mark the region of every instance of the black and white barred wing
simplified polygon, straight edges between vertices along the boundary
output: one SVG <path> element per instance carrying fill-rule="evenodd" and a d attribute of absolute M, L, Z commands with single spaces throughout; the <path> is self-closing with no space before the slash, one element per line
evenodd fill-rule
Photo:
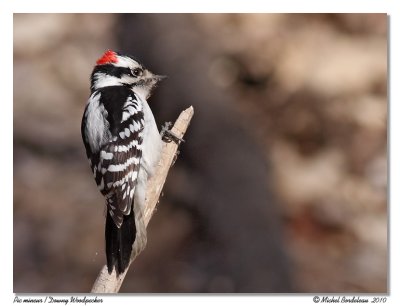
<path fill-rule="evenodd" d="M 136 100 L 134 96 L 129 96 L 124 105 L 121 116 L 116 119 L 121 121 L 116 125 L 119 129 L 114 129 L 110 140 L 100 148 L 98 156 L 98 165 L 92 165 L 93 172 L 96 177 L 96 181 L 101 192 L 106 198 L 109 213 L 117 227 L 121 227 L 123 220 L 123 216 L 131 213 L 140 162 L 142 154 L 142 150 L 144 119 L 141 103 Z"/>

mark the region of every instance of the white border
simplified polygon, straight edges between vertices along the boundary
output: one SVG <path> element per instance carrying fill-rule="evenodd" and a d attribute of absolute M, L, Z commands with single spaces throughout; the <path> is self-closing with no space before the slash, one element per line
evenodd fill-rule
<path fill-rule="evenodd" d="M 323 12 L 385 12 L 394 11 L 396 0 L 389 1 L 369 0 L 354 0 L 316 1 L 304 0 L 300 1 L 292 0 L 267 1 L 254 0 L 238 1 L 193 1 L 190 3 L 180 0 L 171 0 L 167 1 L 159 0 L 140 1 L 114 0 L 78 1 L 58 1 L 38 0 L 34 1 L 24 0 L 13 0 L 9 6 L 13 12 L 23 13 L 28 12 L 32 13 L 49 12 L 55 13 L 62 12 L 112 13 L 139 12 L 166 12 L 170 13 L 177 12 L 181 13 L 192 12 L 219 12 L 223 13 L 236 12 L 268 12 L 272 13 L 287 12 L 312 12 L 316 13 Z"/>
<path fill-rule="evenodd" d="M 13 248 L 12 233 L 13 200 L 12 189 L 12 147 L 13 143 L 12 128 L 13 111 L 12 106 L 13 39 L 12 32 L 13 27 L 12 14 L 18 12 L 141 12 L 384 12 L 390 14 L 390 90 L 389 95 L 391 104 L 390 109 L 390 179 L 392 188 L 390 188 L 390 266 L 389 295 L 387 305 L 394 305 L 400 303 L 399 276 L 399 249 L 398 236 L 399 228 L 397 218 L 392 216 L 399 216 L 399 190 L 396 185 L 399 180 L 399 173 L 400 165 L 398 161 L 400 155 L 399 118 L 399 85 L 399 59 L 400 19 L 399 1 L 359 0 L 319 1 L 301 0 L 280 0 L 271 2 L 251 0 L 241 1 L 214 1 L 210 3 L 203 1 L 194 1 L 189 6 L 188 1 L 177 0 L 169 1 L 104 0 L 90 1 L 3 0 L 0 4 L 0 27 L 2 34 L 0 56 L 2 63 L 0 87 L 1 91 L 0 126 L 1 144 L 0 157 L 2 162 L 1 173 L 1 190 L 6 194 L 2 198 L 1 246 L 4 252 L 1 253 L 1 305 L 11 304 L 14 298 L 13 289 L 13 277 L 12 252 Z M 303 296 L 293 295 L 223 296 L 203 296 L 194 298 L 193 296 L 129 296 L 124 295 L 116 297 L 101 296 L 105 301 L 102 305 L 114 305 L 126 302 L 142 305 L 150 302 L 159 304 L 180 305 L 201 305 L 205 303 L 224 302 L 230 305 L 241 305 L 245 302 L 254 305 L 285 305 L 289 303 L 303 304 L 307 305 L 314 304 L 310 295 Z"/>

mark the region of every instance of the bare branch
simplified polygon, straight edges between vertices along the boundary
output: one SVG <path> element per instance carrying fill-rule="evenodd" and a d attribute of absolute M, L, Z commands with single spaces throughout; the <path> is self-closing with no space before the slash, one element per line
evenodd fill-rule
<path fill-rule="evenodd" d="M 170 168 L 175 160 L 178 146 L 175 142 L 165 143 L 162 151 L 162 155 L 154 176 L 149 180 L 146 195 L 146 206 L 144 214 L 145 222 L 147 226 L 154 212 Z M 114 269 L 112 275 L 108 274 L 107 266 L 103 266 L 91 290 L 92 293 L 117 293 L 121 286 L 128 270 L 135 258 L 132 258 L 130 263 L 125 272 L 117 277 Z M 176 121 L 172 129 L 172 132 L 182 139 L 195 112 L 192 106 L 182 112 Z"/>

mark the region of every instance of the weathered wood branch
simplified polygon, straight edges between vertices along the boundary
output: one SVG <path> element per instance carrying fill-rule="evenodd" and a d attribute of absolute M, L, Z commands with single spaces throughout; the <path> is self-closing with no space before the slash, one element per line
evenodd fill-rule
<path fill-rule="evenodd" d="M 153 177 L 149 180 L 146 195 L 146 206 L 144 214 L 145 222 L 147 226 L 154 212 L 169 171 L 176 157 L 178 146 L 175 142 L 170 142 L 164 144 L 160 161 Z M 102 268 L 91 290 L 92 293 L 117 293 L 121 286 L 128 270 L 135 258 L 132 258 L 129 265 L 123 274 L 117 276 L 114 269 L 111 275 L 108 272 L 106 265 Z M 171 130 L 175 134 L 182 139 L 194 114 L 194 110 L 192 106 L 180 113 L 180 115 Z"/>

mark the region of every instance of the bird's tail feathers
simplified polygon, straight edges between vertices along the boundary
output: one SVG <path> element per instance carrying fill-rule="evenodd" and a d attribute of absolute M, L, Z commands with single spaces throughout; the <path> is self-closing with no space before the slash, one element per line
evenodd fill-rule
<path fill-rule="evenodd" d="M 134 211 L 132 209 L 130 215 L 124 215 L 122 224 L 120 228 L 117 227 L 112 218 L 109 212 L 107 212 L 106 221 L 105 231 L 106 249 L 107 265 L 108 271 L 111 275 L 114 266 L 116 271 L 117 275 L 121 274 L 125 271 L 129 264 L 131 257 L 132 253 L 132 249 L 135 239 L 136 235 L 136 231 Z"/>
<path fill-rule="evenodd" d="M 131 260 L 137 256 L 145 247 L 147 243 L 147 234 L 146 227 L 143 216 L 143 211 L 139 205 L 133 205 L 134 209 L 131 210 L 129 215 L 123 215 L 123 220 L 120 228 L 118 228 L 111 216 L 109 211 L 107 211 L 105 231 L 107 266 L 109 274 L 111 274 L 114 267 L 116 271 L 117 275 L 122 274 L 128 266 Z"/>

